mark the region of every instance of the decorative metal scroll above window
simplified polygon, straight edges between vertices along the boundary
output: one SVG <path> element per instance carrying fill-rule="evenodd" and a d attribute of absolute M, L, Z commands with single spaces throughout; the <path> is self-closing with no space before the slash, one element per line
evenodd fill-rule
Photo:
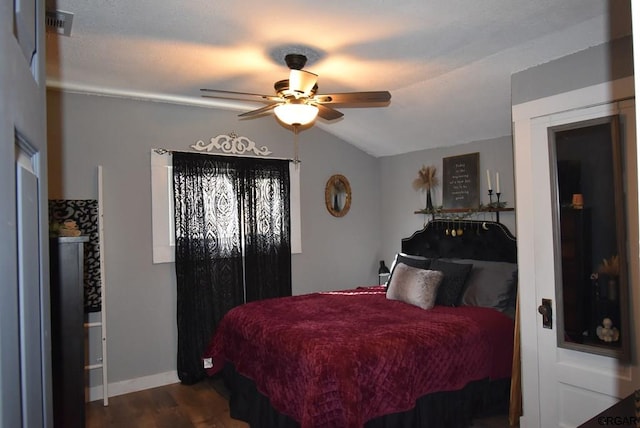
<path fill-rule="evenodd" d="M 193 150 L 210 152 L 217 150 L 229 154 L 243 154 L 247 152 L 252 152 L 256 155 L 267 156 L 272 153 L 267 146 L 262 146 L 258 148 L 255 142 L 243 136 L 239 136 L 233 132 L 228 135 L 219 135 L 210 139 L 210 141 L 207 145 L 203 140 L 199 140 L 194 144 L 190 146 Z"/>

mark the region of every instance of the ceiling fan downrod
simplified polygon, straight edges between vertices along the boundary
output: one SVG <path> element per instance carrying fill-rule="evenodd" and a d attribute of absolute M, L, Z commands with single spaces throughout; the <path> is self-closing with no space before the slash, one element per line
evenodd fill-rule
<path fill-rule="evenodd" d="M 307 56 L 300 54 L 287 54 L 285 57 L 285 62 L 289 69 L 301 70 L 305 65 L 307 61 Z"/>

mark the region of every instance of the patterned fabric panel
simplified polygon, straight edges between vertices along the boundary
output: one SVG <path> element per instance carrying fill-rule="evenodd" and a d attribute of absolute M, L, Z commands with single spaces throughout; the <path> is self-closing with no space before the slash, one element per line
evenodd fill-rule
<path fill-rule="evenodd" d="M 89 240 L 84 247 L 85 256 L 84 273 L 84 278 L 85 312 L 99 312 L 101 309 L 101 287 L 100 264 L 100 253 L 98 223 L 98 200 L 49 200 L 49 224 L 62 224 L 66 220 L 74 220 L 83 236 L 88 236 Z"/>

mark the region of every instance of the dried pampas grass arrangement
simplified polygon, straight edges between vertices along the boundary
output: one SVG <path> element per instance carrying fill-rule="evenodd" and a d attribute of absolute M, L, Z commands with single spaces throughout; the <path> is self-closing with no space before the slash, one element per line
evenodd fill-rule
<path fill-rule="evenodd" d="M 437 170 L 435 166 L 427 166 L 423 165 L 421 169 L 418 172 L 418 177 L 414 179 L 412 185 L 415 190 L 419 190 L 428 191 L 438 186 L 439 182 L 437 175 Z"/>
<path fill-rule="evenodd" d="M 412 185 L 415 190 L 421 190 L 426 192 L 426 211 L 433 211 L 433 206 L 431 194 L 431 189 L 432 189 L 438 186 L 439 182 L 437 175 L 437 170 L 435 166 L 427 166 L 423 165 L 421 169 L 418 172 L 418 177 L 414 179 Z"/>

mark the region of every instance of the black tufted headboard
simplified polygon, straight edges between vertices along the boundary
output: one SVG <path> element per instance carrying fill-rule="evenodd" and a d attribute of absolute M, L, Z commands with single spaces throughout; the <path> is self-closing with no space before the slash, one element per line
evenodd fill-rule
<path fill-rule="evenodd" d="M 401 246 L 401 251 L 408 254 L 419 255 L 431 258 L 456 258 L 495 261 L 517 263 L 517 245 L 515 236 L 502 224 L 490 221 L 468 220 L 455 221 L 443 219 L 437 219 L 430 222 L 421 230 L 414 233 L 411 237 L 402 239 Z M 451 231 L 456 230 L 455 237 Z M 458 234 L 458 230 L 462 230 L 462 234 Z"/>

